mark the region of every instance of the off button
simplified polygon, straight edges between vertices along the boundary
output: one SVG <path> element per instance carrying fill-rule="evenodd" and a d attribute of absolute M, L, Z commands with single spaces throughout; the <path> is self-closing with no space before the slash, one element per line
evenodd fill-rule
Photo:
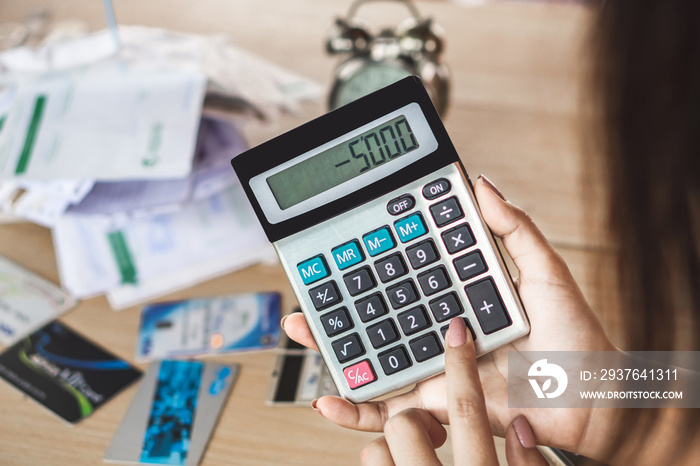
<path fill-rule="evenodd" d="M 392 215 L 399 215 L 403 213 L 411 210 L 415 205 L 415 199 L 410 195 L 407 194 L 392 200 L 388 202 L 387 207 L 387 211 Z"/>

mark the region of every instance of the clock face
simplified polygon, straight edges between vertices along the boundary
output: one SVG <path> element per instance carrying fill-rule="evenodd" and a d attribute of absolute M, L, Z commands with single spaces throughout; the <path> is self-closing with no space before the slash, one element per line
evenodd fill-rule
<path fill-rule="evenodd" d="M 367 64 L 359 69 L 338 86 L 334 107 L 339 107 L 357 99 L 358 98 L 382 88 L 412 74 L 409 70 L 395 63 L 383 62 L 376 62 Z"/>

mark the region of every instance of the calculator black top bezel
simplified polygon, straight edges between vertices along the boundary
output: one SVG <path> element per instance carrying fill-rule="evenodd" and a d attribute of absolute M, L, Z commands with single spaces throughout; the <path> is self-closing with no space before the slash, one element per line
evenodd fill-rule
<path fill-rule="evenodd" d="M 421 80 L 416 76 L 410 76 L 315 119 L 249 150 L 232 159 L 231 163 L 269 240 L 274 242 L 297 233 L 380 197 L 450 164 L 461 161 Z M 438 143 L 437 150 L 386 177 L 345 196 L 292 218 L 273 224 L 268 221 L 250 185 L 252 178 L 287 161 L 383 116 L 412 102 L 418 103 Z M 326 138 L 319 139 L 317 134 L 325 134 Z"/>

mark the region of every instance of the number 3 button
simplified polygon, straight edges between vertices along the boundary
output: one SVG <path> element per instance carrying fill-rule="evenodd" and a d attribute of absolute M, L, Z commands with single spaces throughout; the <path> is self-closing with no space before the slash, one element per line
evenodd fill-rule
<path fill-rule="evenodd" d="M 457 297 L 454 293 L 449 293 L 429 303 L 429 307 L 437 322 L 443 322 L 455 316 L 463 313 L 464 311 Z"/>

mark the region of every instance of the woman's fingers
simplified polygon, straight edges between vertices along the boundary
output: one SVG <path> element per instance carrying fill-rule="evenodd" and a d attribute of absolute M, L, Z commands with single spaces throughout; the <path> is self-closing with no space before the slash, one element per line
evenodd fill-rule
<path fill-rule="evenodd" d="M 452 319 L 450 323 L 446 341 L 445 364 L 447 391 L 447 402 L 452 440 L 454 461 L 454 465 L 497 465 L 498 462 L 477 366 L 475 350 L 471 334 L 467 331 L 464 320 L 460 317 Z"/>
<path fill-rule="evenodd" d="M 513 420 L 506 433 L 506 456 L 509 466 L 548 466 L 549 464 L 542 454 L 537 448 L 532 430 L 528 422 L 522 415 Z"/>
<path fill-rule="evenodd" d="M 474 191 L 483 216 L 488 226 L 495 235 L 501 238 L 506 249 L 519 271 L 523 280 L 540 280 L 550 282 L 558 282 L 565 278 L 567 282 L 573 280 L 564 261 L 553 248 L 539 229 L 523 210 L 506 201 L 500 192 L 487 178 L 482 175 L 477 180 L 474 186 Z"/>
<path fill-rule="evenodd" d="M 301 312 L 294 312 L 283 317 L 281 321 L 281 325 L 283 329 L 291 339 L 302 345 L 314 350 L 318 351 L 318 348 L 304 316 Z"/>
<path fill-rule="evenodd" d="M 362 464 L 375 466 L 394 465 L 400 466 L 409 465 L 439 465 L 440 463 L 435 450 L 445 443 L 447 436 L 447 432 L 441 424 L 425 410 L 410 408 L 391 417 L 386 423 L 384 429 L 384 436 L 377 439 L 366 446 L 361 455 Z"/>

